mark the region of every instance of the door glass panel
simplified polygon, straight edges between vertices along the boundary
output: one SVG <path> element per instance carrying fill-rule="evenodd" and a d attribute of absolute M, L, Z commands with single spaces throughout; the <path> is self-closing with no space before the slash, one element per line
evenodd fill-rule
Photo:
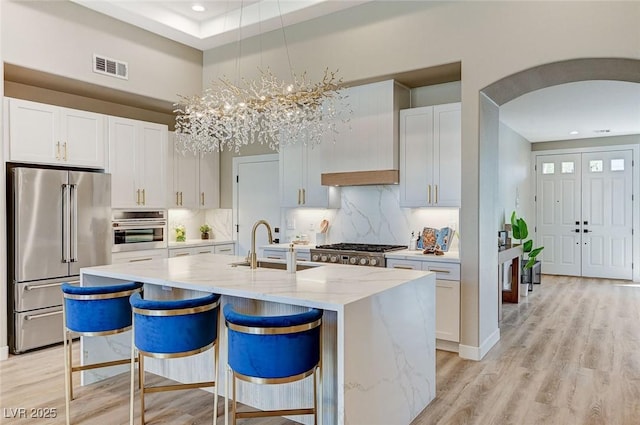
<path fill-rule="evenodd" d="M 624 159 L 612 159 L 611 162 L 611 171 L 624 171 Z"/>
<path fill-rule="evenodd" d="M 603 170 L 603 161 L 601 160 L 590 160 L 589 163 L 589 170 L 592 172 L 602 172 Z"/>
<path fill-rule="evenodd" d="M 542 173 L 545 174 L 554 174 L 554 163 L 543 163 L 542 166 Z"/>
<path fill-rule="evenodd" d="M 562 174 L 573 174 L 574 172 L 575 166 L 574 162 L 562 162 L 561 165 L 561 170 Z"/>

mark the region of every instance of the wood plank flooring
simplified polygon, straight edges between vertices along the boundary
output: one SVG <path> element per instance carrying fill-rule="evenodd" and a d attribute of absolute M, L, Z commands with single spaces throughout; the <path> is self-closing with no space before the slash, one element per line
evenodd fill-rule
<path fill-rule="evenodd" d="M 500 341 L 481 362 L 463 360 L 455 354 L 437 351 L 437 397 L 411 425 L 510 425 L 633 425 L 640 424 L 640 285 L 625 281 L 546 276 L 520 304 L 504 304 Z M 64 424 L 64 398 L 63 355 L 61 346 L 15 356 L 0 364 L 0 424 L 33 425 Z M 128 423 L 128 375 L 120 375 L 102 383 L 86 387 L 76 387 L 76 400 L 72 402 L 72 424 L 120 425 Z M 200 390 L 189 391 L 153 394 L 147 398 L 147 423 L 176 425 L 213 423 L 211 394 Z M 55 408 L 59 417 L 54 419 L 12 418 L 12 410 L 18 408 L 32 409 Z M 281 418 L 242 420 L 241 425 L 286 425 L 294 423 Z M 166 382 L 163 378 L 148 374 L 147 379 L 155 383 Z M 220 402 L 217 423 L 223 424 L 223 402 Z"/>

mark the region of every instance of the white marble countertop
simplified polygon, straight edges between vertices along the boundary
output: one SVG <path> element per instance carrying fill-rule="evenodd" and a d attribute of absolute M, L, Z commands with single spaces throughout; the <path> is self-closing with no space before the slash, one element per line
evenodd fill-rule
<path fill-rule="evenodd" d="M 246 266 L 233 267 L 232 263 L 244 261 L 244 257 L 210 254 L 92 267 L 81 269 L 81 275 L 89 275 L 147 283 L 200 291 L 220 293 L 226 295 L 340 311 L 347 305 L 399 286 L 416 279 L 421 279 L 432 273 L 423 271 L 392 269 L 343 265 L 320 265 L 314 263 L 298 262 L 316 267 L 294 273 L 288 273 L 284 270 L 261 268 L 253 270 Z M 428 279 L 424 282 L 435 282 L 435 279 Z"/>
<path fill-rule="evenodd" d="M 223 244 L 234 243 L 234 240 L 225 240 L 203 239 L 188 239 L 184 242 L 180 242 L 172 241 L 168 242 L 168 249 L 181 248 L 186 248 L 202 246 L 211 246 Z"/>
<path fill-rule="evenodd" d="M 423 254 L 421 250 L 407 250 L 403 250 L 393 251 L 385 254 L 385 258 L 401 259 L 406 260 L 433 261 L 441 262 L 445 262 L 460 263 L 459 252 L 457 251 L 449 251 L 444 253 L 444 255 L 427 254 Z"/>

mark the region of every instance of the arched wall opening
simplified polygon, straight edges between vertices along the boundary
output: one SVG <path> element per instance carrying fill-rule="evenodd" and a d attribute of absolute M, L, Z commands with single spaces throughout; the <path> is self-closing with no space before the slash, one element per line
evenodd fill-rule
<path fill-rule="evenodd" d="M 640 60 L 624 58 L 583 58 L 550 63 L 530 68 L 503 78 L 480 90 L 479 103 L 479 188 L 478 235 L 480 243 L 478 302 L 479 308 L 479 338 L 480 346 L 476 351 L 466 348 L 463 333 L 460 349 L 460 356 L 480 360 L 499 339 L 498 312 L 500 297 L 498 283 L 498 260 L 495 239 L 504 219 L 502 212 L 498 210 L 499 164 L 499 122 L 500 106 L 524 94 L 540 89 L 573 82 L 595 80 L 608 80 L 640 83 Z"/>

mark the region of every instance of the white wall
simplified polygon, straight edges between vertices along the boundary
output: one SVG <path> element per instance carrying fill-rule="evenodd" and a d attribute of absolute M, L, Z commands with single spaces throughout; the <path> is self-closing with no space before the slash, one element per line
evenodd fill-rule
<path fill-rule="evenodd" d="M 488 85 L 514 73 L 540 65 L 573 58 L 602 57 L 640 58 L 640 4 L 635 2 L 373 2 L 288 28 L 287 39 L 293 67 L 309 70 L 311 78 L 317 78 L 324 68 L 339 69 L 345 81 L 354 81 L 461 61 L 462 65 L 462 150 L 463 186 L 461 218 L 462 292 L 462 310 L 461 343 L 470 347 L 483 348 L 498 328 L 494 305 L 483 305 L 481 294 L 497 294 L 497 267 L 480 259 L 481 253 L 495 250 L 495 237 L 484 239 L 483 232 L 494 235 L 498 228 L 499 216 L 492 202 L 498 182 L 497 176 L 484 175 L 493 181 L 480 182 L 480 168 L 498 169 L 498 155 L 480 160 L 479 131 L 479 91 Z M 243 41 L 242 73 L 250 77 L 256 76 L 255 66 L 269 64 L 276 73 L 286 77 L 288 73 L 280 36 L 273 35 Z M 235 76 L 237 45 L 205 52 L 203 81 L 209 81 L 224 73 Z"/>
<path fill-rule="evenodd" d="M 0 362 L 8 357 L 8 344 L 7 301 L 7 273 L 6 260 L 7 256 L 6 247 L 7 242 L 6 227 L 6 208 L 0 208 Z M 6 205 L 5 201 L 6 183 L 6 174 L 4 152 L 1 141 L 2 141 L 4 132 L 4 119 L 0 120 L 0 162 L 1 166 L 0 175 L 0 197 L 3 201 L 0 205 Z M 4 75 L 4 59 L 4 36 L 0 30 L 0 75 Z M 0 2 L 0 23 L 4 15 L 4 2 Z M 4 117 L 3 102 L 0 102 L 0 117 Z M 0 85 L 0 98 L 4 97 L 4 85 Z"/>
<path fill-rule="evenodd" d="M 68 1 L 26 1 L 4 0 L 1 29 L 4 41 L 3 52 L 4 62 L 136 94 L 176 102 L 178 94 L 191 95 L 200 93 L 202 88 L 202 53 L 196 50 L 108 17 Z M 92 72 L 93 53 L 127 62 L 129 66 L 129 80 L 124 80 Z"/>
<path fill-rule="evenodd" d="M 530 226 L 535 222 L 534 183 L 531 173 L 531 143 L 506 125 L 500 123 L 499 134 L 499 214 L 503 221 L 499 224 L 501 229 L 504 223 L 510 223 L 511 213 L 515 210 L 518 216 L 524 218 Z"/>

